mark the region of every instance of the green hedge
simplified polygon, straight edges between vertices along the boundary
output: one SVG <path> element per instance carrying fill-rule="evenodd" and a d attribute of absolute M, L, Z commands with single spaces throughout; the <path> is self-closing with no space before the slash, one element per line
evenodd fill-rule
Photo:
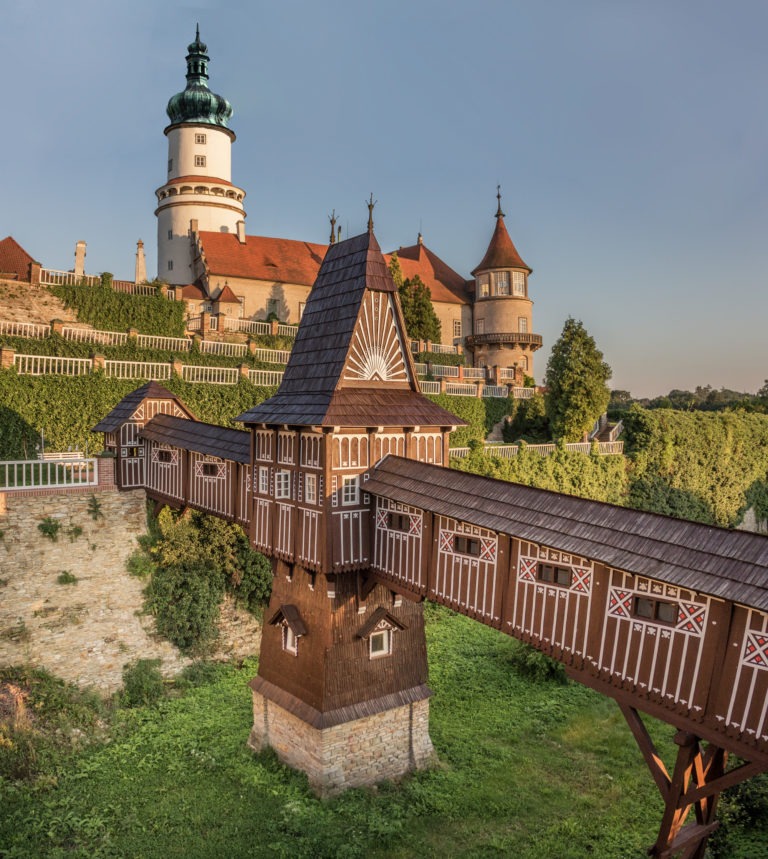
<path fill-rule="evenodd" d="M 0 447 L 0 459 L 22 459 L 34 457 L 40 434 L 44 433 L 46 449 L 65 450 L 70 447 L 95 453 L 102 449 L 104 436 L 90 431 L 125 395 L 140 386 L 141 381 L 106 378 L 99 373 L 76 377 L 49 376 L 37 377 L 17 375 L 13 370 L 0 371 Z M 200 421 L 227 426 L 236 426 L 235 417 L 273 394 L 276 389 L 255 386 L 244 380 L 235 385 L 190 384 L 174 376 L 161 384 L 179 396 Z"/>
<path fill-rule="evenodd" d="M 737 524 L 748 506 L 755 504 L 759 513 L 765 513 L 768 472 L 768 416 L 741 412 L 687 412 L 665 409 L 647 410 L 635 405 L 624 416 L 626 452 L 632 457 L 632 471 L 628 504 L 633 507 L 728 527 Z"/>
<path fill-rule="evenodd" d="M 142 333 L 169 336 L 182 336 L 184 332 L 184 323 L 186 308 L 185 302 L 170 301 L 159 293 L 151 296 L 141 296 L 117 292 L 103 284 L 99 286 L 60 286 L 50 287 L 51 292 L 63 301 L 66 307 L 75 310 L 79 321 L 88 323 L 101 330 L 124 331 L 132 327 Z"/>
<path fill-rule="evenodd" d="M 463 447 L 468 445 L 472 440 L 483 441 L 495 425 L 511 412 L 514 407 L 514 400 L 508 399 L 463 397 L 445 394 L 426 395 L 430 400 L 446 410 L 467 422 L 468 426 L 459 428 L 451 434 L 450 443 L 451 447 Z"/>

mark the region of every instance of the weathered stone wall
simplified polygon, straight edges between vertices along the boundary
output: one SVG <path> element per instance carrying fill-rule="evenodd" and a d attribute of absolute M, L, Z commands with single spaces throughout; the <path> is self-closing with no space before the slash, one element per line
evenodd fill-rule
<path fill-rule="evenodd" d="M 120 687 L 123 665 L 138 658 L 160 658 L 163 673 L 174 674 L 185 662 L 172 645 L 153 634 L 153 618 L 141 616 L 143 581 L 128 574 L 125 561 L 137 547 L 136 538 L 146 532 L 145 496 L 143 490 L 127 492 L 110 491 L 45 493 L 26 497 L 7 493 L 0 511 L 0 664 L 26 662 L 41 666 L 69 681 L 110 690 Z M 48 517 L 61 525 L 55 542 L 42 533 L 37 526 Z M 97 498 L 103 516 L 95 521 L 88 512 L 90 498 Z M 60 584 L 57 579 L 65 570 L 77 578 L 74 584 Z"/>
<path fill-rule="evenodd" d="M 436 759 L 429 733 L 429 699 L 423 700 L 328 728 L 316 729 L 254 690 L 254 725 L 248 743 L 256 752 L 268 746 L 275 750 L 279 758 L 287 764 L 306 773 L 311 787 L 321 796 L 329 796 L 349 788 L 376 784 L 431 765 Z"/>

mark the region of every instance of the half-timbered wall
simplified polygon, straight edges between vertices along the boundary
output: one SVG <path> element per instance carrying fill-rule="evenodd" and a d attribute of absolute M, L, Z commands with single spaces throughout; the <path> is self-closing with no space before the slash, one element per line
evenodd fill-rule
<path fill-rule="evenodd" d="M 378 572 L 387 576 L 396 577 L 411 586 L 415 592 L 424 595 L 427 590 L 427 565 L 425 561 L 425 548 L 430 535 L 425 535 L 425 515 L 421 510 L 384 498 L 376 498 L 374 553 L 371 562 L 372 568 Z"/>
<path fill-rule="evenodd" d="M 235 513 L 234 504 L 235 499 L 233 489 L 236 484 L 236 463 L 193 451 L 189 453 L 190 461 L 189 503 L 210 513 L 227 518 L 233 518 Z"/>
<path fill-rule="evenodd" d="M 152 441 L 146 441 L 148 459 L 146 483 L 147 490 L 169 499 L 181 501 L 185 500 L 184 487 L 184 469 L 185 451 Z"/>
<path fill-rule="evenodd" d="M 441 432 L 432 432 L 430 433 L 414 433 L 411 440 L 412 448 L 412 454 L 410 458 L 423 462 L 437 464 L 443 464 L 443 437 Z"/>
<path fill-rule="evenodd" d="M 558 649 L 558 656 L 570 654 L 583 659 L 587 652 L 589 621 L 594 579 L 594 565 L 586 559 L 527 542 L 514 541 L 516 561 L 512 584 L 514 595 L 510 617 L 505 619 L 506 632 L 511 628 L 523 640 Z M 543 580 L 540 574 L 539 564 L 544 564 L 551 569 L 565 570 L 570 581 L 566 584 Z"/>
<path fill-rule="evenodd" d="M 158 414 L 168 414 L 184 418 L 189 417 L 174 400 L 147 399 L 142 402 L 127 421 L 120 426 L 119 435 L 119 445 L 115 444 L 119 462 L 118 467 L 119 485 L 124 489 L 144 486 L 146 477 L 145 466 L 145 449 L 143 441 L 139 437 L 139 433 L 146 423 Z M 117 443 L 117 434 L 110 434 Z"/>
<path fill-rule="evenodd" d="M 499 565 L 499 550 L 500 536 L 494 532 L 447 517 L 438 516 L 434 525 L 437 544 L 434 554 L 434 583 L 430 588 L 430 594 L 444 603 L 471 616 L 484 619 L 493 626 L 500 622 L 505 571 Z"/>

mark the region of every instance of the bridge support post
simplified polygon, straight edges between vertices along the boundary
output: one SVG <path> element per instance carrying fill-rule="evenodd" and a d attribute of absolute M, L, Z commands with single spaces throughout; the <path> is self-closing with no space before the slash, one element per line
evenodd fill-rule
<path fill-rule="evenodd" d="M 701 738 L 692 733 L 680 730 L 674 738 L 678 751 L 672 777 L 668 772 L 637 710 L 627 704 L 619 704 L 660 792 L 665 808 L 657 840 L 647 853 L 659 859 L 704 859 L 708 837 L 720 826 L 715 817 L 720 793 L 726 788 L 731 787 L 764 770 L 765 766 L 755 763 L 745 763 L 726 772 L 728 754 L 726 750 L 711 743 L 705 745 Z M 692 808 L 695 813 L 695 821 L 684 823 Z"/>

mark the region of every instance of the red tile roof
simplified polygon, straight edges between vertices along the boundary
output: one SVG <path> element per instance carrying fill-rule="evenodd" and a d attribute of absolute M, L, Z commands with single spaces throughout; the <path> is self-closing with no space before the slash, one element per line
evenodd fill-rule
<path fill-rule="evenodd" d="M 214 300 L 218 303 L 234 303 L 238 304 L 241 302 L 226 282 L 224 286 L 221 290 L 218 295 Z"/>
<path fill-rule="evenodd" d="M 186 284 L 181 286 L 176 286 L 175 288 L 184 299 L 201 301 L 206 299 L 205 291 L 197 284 Z"/>
<path fill-rule="evenodd" d="M 5 275 L 15 275 L 18 280 L 28 282 L 30 279 L 30 264 L 36 261 L 10 236 L 0 241 L 0 276 Z"/>
<path fill-rule="evenodd" d="M 481 262 L 472 272 L 473 276 L 478 272 L 488 269 L 499 268 L 522 268 L 531 273 L 532 269 L 522 260 L 509 235 L 502 215 L 498 213 L 496 226 L 487 250 Z"/>
<path fill-rule="evenodd" d="M 309 286 L 313 285 L 328 247 L 329 246 L 287 239 L 247 235 L 245 243 L 241 243 L 235 234 L 209 231 L 200 231 L 199 240 L 206 266 L 209 275 L 236 277 L 284 283 L 291 283 Z"/>
<path fill-rule="evenodd" d="M 417 275 L 430 289 L 432 301 L 466 304 L 470 303 L 466 280 L 423 244 L 401 248 L 396 251 L 404 278 L 409 279 Z M 388 265 L 393 254 L 386 254 L 385 259 Z"/>

